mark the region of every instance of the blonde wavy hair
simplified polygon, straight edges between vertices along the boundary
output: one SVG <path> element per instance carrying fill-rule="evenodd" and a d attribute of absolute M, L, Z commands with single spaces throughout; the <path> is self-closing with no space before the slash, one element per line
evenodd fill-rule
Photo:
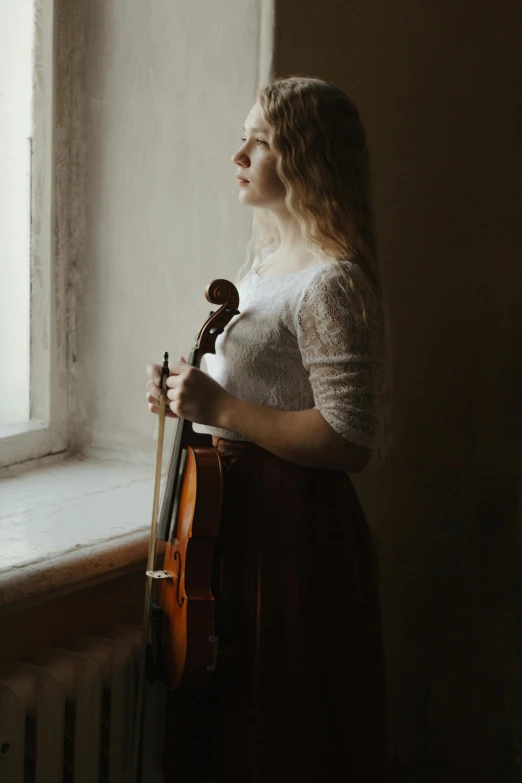
<path fill-rule="evenodd" d="M 345 265 L 337 263 L 351 292 L 351 308 L 355 295 L 360 307 L 360 314 L 372 333 L 375 355 L 374 371 L 375 411 L 378 423 L 377 445 L 370 462 L 374 466 L 381 463 L 390 445 L 391 345 L 382 283 L 378 270 L 371 203 L 369 161 L 365 132 L 356 107 L 344 92 L 337 87 L 317 78 L 298 75 L 274 79 L 259 92 L 258 100 L 269 128 L 269 144 L 277 159 L 276 170 L 286 189 L 285 205 L 299 223 L 309 251 L 319 259 L 329 258 L 333 263 L 346 259 L 359 267 L 369 285 L 357 285 Z M 278 247 L 280 240 L 277 224 L 270 210 L 254 208 L 252 236 L 247 249 L 247 261 L 239 272 L 238 280 L 245 276 L 254 264 L 260 262 L 265 247 Z"/>

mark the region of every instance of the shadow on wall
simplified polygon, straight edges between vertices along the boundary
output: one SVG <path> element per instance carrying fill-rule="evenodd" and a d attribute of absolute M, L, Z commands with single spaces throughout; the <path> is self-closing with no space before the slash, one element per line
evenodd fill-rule
<path fill-rule="evenodd" d="M 389 783 L 457 783 L 471 780 L 475 783 L 515 783 L 522 780 L 522 588 L 520 508 L 520 479 L 522 468 L 522 338 L 510 337 L 495 352 L 496 375 L 487 379 L 489 394 L 477 400 L 483 409 L 476 412 L 477 445 L 472 464 L 454 476 L 453 493 L 445 491 L 446 510 L 432 497 L 436 512 L 425 529 L 427 549 L 412 548 L 407 559 L 423 563 L 427 577 L 418 597 L 409 596 L 401 663 L 396 672 L 396 718 L 391 728 L 392 741 Z M 405 585 L 411 589 L 414 579 L 406 577 Z"/>

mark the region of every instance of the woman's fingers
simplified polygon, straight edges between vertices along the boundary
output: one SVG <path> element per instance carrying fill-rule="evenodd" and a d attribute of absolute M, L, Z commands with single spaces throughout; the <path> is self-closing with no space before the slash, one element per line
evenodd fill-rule
<path fill-rule="evenodd" d="M 148 364 L 146 367 L 146 371 L 149 376 L 149 379 L 159 386 L 161 378 L 161 371 L 162 369 L 160 365 L 156 364 Z"/>
<path fill-rule="evenodd" d="M 160 409 L 160 405 L 158 400 L 152 397 L 151 395 L 147 395 L 148 406 L 150 413 L 159 413 Z M 170 405 L 170 400 L 167 399 L 166 406 L 166 416 L 174 418 L 178 418 L 176 414 L 171 410 Z"/>
<path fill-rule="evenodd" d="M 146 371 L 149 377 L 149 379 L 146 384 L 146 394 L 149 410 L 152 413 L 159 413 L 161 391 L 159 385 L 161 381 L 161 366 L 156 364 L 150 364 L 146 366 Z M 167 398 L 166 416 L 173 418 L 178 418 L 176 414 L 171 411 L 170 406 L 170 400 Z"/>
<path fill-rule="evenodd" d="M 159 385 L 152 380 L 149 380 L 146 384 L 146 391 L 159 401 L 160 397 L 161 390 Z M 169 390 L 167 387 L 167 394 Z"/>
<path fill-rule="evenodd" d="M 148 403 L 157 406 L 159 409 L 160 399 L 160 394 L 158 389 L 157 392 L 147 392 L 146 397 Z M 166 403 L 168 408 L 170 406 L 171 400 L 167 397 Z"/>
<path fill-rule="evenodd" d="M 159 385 L 154 382 L 153 380 L 149 380 L 146 385 L 146 389 L 148 393 L 152 394 L 155 398 L 159 400 L 160 396 L 160 389 Z"/>
<path fill-rule="evenodd" d="M 149 403 L 148 407 L 150 412 L 155 414 L 159 414 L 160 409 L 158 405 L 151 403 Z M 169 417 L 174 418 L 178 418 L 178 416 L 171 410 L 169 406 L 167 406 L 166 409 L 166 416 Z"/>

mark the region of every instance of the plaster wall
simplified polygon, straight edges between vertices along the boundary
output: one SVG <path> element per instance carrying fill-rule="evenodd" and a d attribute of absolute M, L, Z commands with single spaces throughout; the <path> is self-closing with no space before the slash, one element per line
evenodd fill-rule
<path fill-rule="evenodd" d="M 87 635 L 109 636 L 112 630 L 120 624 L 130 624 L 141 627 L 143 619 L 144 583 L 143 571 L 147 564 L 141 563 L 139 569 L 127 572 L 97 584 L 91 584 L 69 593 L 43 598 L 20 610 L 16 606 L 13 612 L 2 611 L 0 646 L 0 662 L 7 660 L 32 661 L 43 651 L 51 647 L 70 648 L 79 639 Z"/>
<path fill-rule="evenodd" d="M 363 474 L 357 482 L 379 549 L 389 675 L 391 737 L 394 753 L 417 781 L 514 780 L 522 733 L 522 688 L 520 516 L 522 349 L 521 266 L 522 116 L 522 21 L 519 2 L 384 2 L 298 0 L 276 3 L 275 71 L 279 76 L 305 72 L 335 82 L 355 100 L 366 128 L 371 156 L 379 256 L 388 291 L 395 359 L 394 446 L 386 466 L 377 474 Z"/>
<path fill-rule="evenodd" d="M 84 166 L 76 197 L 82 211 L 73 219 L 83 232 L 76 265 L 74 345 L 77 358 L 72 405 L 73 441 L 77 447 L 154 453 L 153 421 L 145 405 L 145 364 L 162 360 L 164 350 L 173 358 L 188 355 L 200 326 L 211 308 L 204 297 L 205 286 L 217 276 L 235 280 L 250 232 L 250 212 L 238 204 L 232 153 L 240 146 L 241 126 L 254 100 L 259 79 L 268 68 L 271 54 L 270 3 L 265 0 L 229 0 L 226 4 L 187 0 L 174 3 L 162 0 L 151 5 L 123 0 L 95 0 L 81 7 L 72 23 L 76 25 L 76 75 L 81 84 L 81 95 L 74 107 L 73 133 Z"/>

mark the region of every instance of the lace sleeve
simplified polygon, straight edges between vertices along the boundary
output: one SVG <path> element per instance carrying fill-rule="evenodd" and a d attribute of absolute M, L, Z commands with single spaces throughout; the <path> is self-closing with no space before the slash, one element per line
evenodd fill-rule
<path fill-rule="evenodd" d="M 341 273 L 332 263 L 332 268 L 328 268 L 315 276 L 302 295 L 297 308 L 296 319 L 296 334 L 303 364 L 309 374 L 315 405 L 332 428 L 355 444 L 371 448 L 375 447 L 377 422 L 374 402 L 375 398 L 371 330 L 364 321 L 361 303 L 365 294 L 365 285 L 360 271 L 351 264 L 347 268 L 354 284 L 353 290 L 347 286 Z"/>

